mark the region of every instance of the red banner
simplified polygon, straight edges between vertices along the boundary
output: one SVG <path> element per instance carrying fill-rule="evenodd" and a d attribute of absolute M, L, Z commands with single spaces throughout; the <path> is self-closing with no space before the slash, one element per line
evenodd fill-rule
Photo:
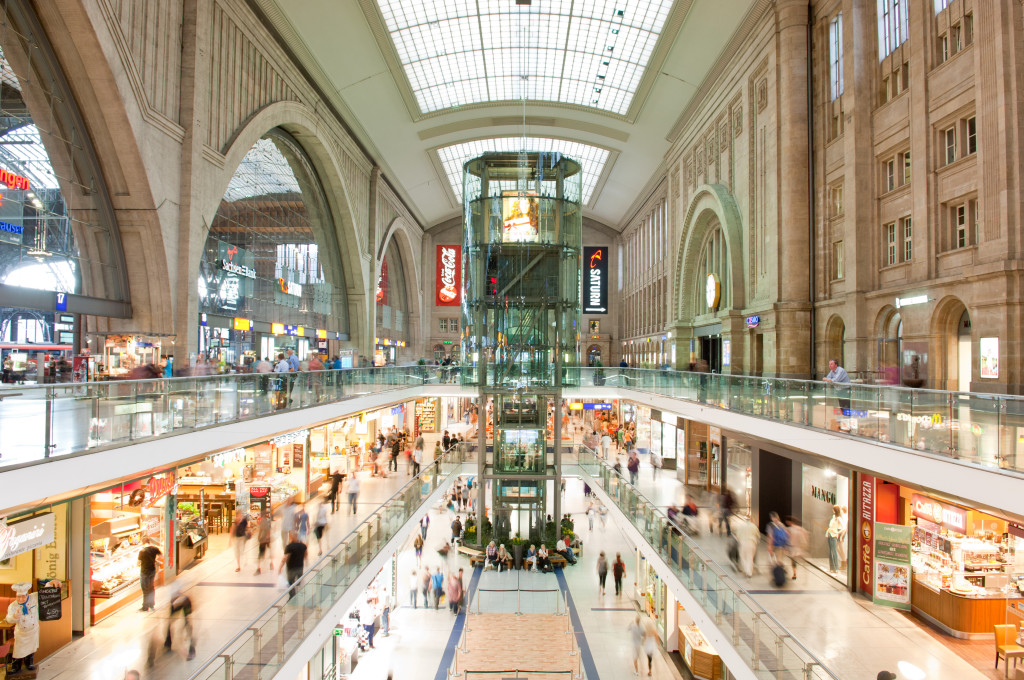
<path fill-rule="evenodd" d="M 873 595 L 873 550 L 875 477 L 859 473 L 860 491 L 858 522 L 858 553 L 859 557 L 858 572 L 858 588 L 869 596 Z"/>
<path fill-rule="evenodd" d="M 436 305 L 441 306 L 459 306 L 461 299 L 461 245 L 436 245 Z"/>

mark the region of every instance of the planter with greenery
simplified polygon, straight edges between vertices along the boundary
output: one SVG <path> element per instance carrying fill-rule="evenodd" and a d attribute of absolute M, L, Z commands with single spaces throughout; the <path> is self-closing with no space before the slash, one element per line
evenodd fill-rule
<path fill-rule="evenodd" d="M 517 533 L 511 540 L 515 569 L 522 569 L 522 564 L 524 548 L 524 540 L 517 531 Z"/>

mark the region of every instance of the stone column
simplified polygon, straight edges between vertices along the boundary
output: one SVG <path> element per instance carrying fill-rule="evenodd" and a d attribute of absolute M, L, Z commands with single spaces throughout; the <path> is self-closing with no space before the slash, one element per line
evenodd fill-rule
<path fill-rule="evenodd" d="M 807 377 L 810 373 L 810 290 L 808 272 L 810 268 L 808 158 L 808 27 L 809 13 L 807 0 L 777 0 L 776 5 L 777 45 L 778 179 L 778 265 L 776 314 L 777 318 L 777 346 L 776 367 L 780 377 Z"/>

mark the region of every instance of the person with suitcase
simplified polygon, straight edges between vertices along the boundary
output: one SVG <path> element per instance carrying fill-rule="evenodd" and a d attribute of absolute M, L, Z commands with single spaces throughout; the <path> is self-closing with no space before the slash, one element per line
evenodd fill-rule
<path fill-rule="evenodd" d="M 790 544 L 789 533 L 780 520 L 778 513 L 770 512 L 770 522 L 767 528 L 769 557 L 772 563 L 772 581 L 776 587 L 783 587 L 786 582 L 786 570 L 782 563 L 789 551 Z"/>

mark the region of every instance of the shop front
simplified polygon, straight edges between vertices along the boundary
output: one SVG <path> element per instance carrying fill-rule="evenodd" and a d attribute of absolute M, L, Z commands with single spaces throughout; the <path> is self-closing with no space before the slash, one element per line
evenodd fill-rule
<path fill-rule="evenodd" d="M 89 554 L 91 623 L 95 624 L 141 599 L 139 553 L 148 544 L 160 549 L 165 564 L 157 566 L 155 582 L 158 586 L 174 573 L 175 545 L 171 539 L 175 536 L 175 497 L 177 480 L 174 471 L 167 471 L 159 474 L 122 483 L 90 496 L 90 550 Z"/>
<path fill-rule="evenodd" d="M 151 364 L 159 367 L 161 358 L 161 339 L 152 337 L 128 335 L 111 335 L 106 337 L 103 349 L 102 361 L 97 367 L 96 373 L 97 379 L 122 379 L 131 377 L 132 371 L 137 368 Z"/>
<path fill-rule="evenodd" d="M 688 487 L 716 494 L 721 493 L 722 483 L 722 433 L 720 429 L 692 420 L 684 420 L 683 435 L 683 447 L 678 455 L 685 455 L 684 465 L 677 465 L 677 477 Z"/>
<path fill-rule="evenodd" d="M 376 634 L 384 625 L 383 617 L 385 608 L 393 610 L 397 604 L 394 594 L 394 581 L 396 574 L 396 561 L 393 555 L 384 565 L 335 628 L 333 638 L 323 650 L 323 667 L 333 666 L 337 675 L 332 677 L 349 677 L 359 662 L 359 656 L 370 648 L 370 627 Z"/>
<path fill-rule="evenodd" d="M 803 526 L 810 534 L 805 559 L 814 566 L 826 572 L 843 583 L 848 583 L 848 532 L 851 485 L 851 475 L 848 470 L 831 465 L 825 465 L 815 462 L 803 462 L 800 467 L 802 481 L 800 518 Z"/>
<path fill-rule="evenodd" d="M 680 453 L 685 451 L 685 419 L 672 413 L 651 409 L 650 441 L 652 454 L 657 454 L 663 469 L 670 470 L 678 470 Z"/>
<path fill-rule="evenodd" d="M 0 541 L 0 599 L 16 597 L 12 587 L 16 583 L 30 583 L 40 602 L 39 647 L 35 653 L 36 664 L 72 640 L 72 592 L 81 592 L 81 584 L 68 579 L 68 504 L 63 503 L 40 508 L 21 516 L 0 521 L 0 536 L 6 540 Z M 4 603 L 0 616 L 6 616 L 8 606 Z M 3 633 L 9 637 L 9 629 Z"/>
<path fill-rule="evenodd" d="M 995 625 L 1008 624 L 1018 627 L 1024 622 L 1024 527 L 1017 518 L 995 515 L 971 507 L 955 499 L 948 499 L 861 473 L 858 477 L 859 493 L 858 520 L 861 545 L 858 551 L 858 588 L 870 596 L 876 604 L 909 610 L 942 632 L 960 639 L 991 638 Z"/>

